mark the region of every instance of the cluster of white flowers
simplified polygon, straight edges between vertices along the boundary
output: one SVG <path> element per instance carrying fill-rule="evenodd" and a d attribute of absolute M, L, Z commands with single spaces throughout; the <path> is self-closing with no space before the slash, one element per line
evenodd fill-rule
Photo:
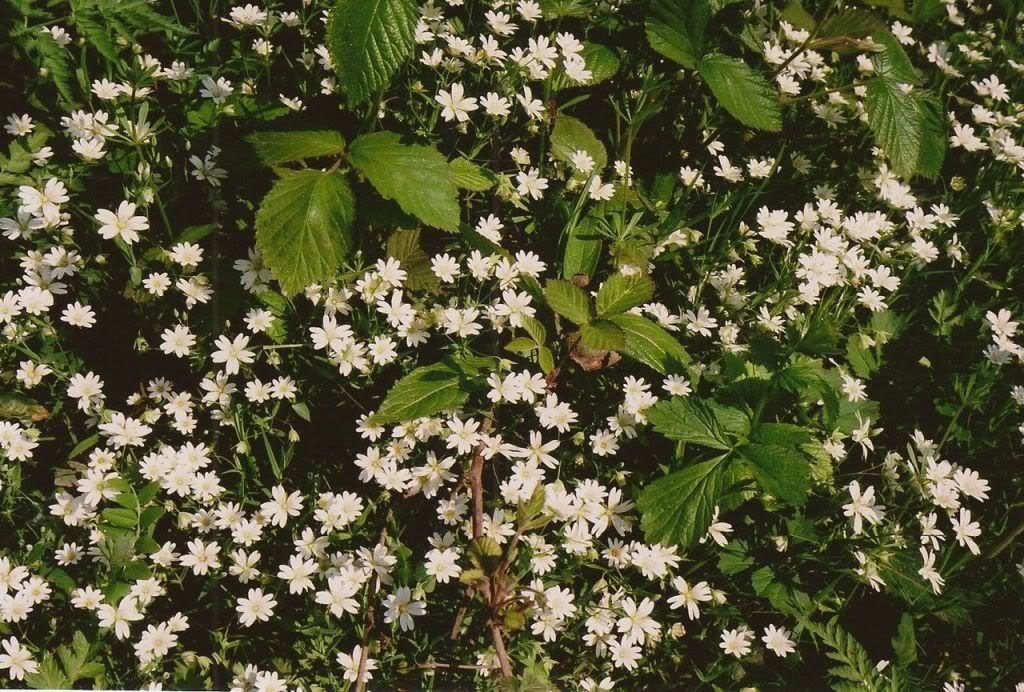
<path fill-rule="evenodd" d="M 692 263 L 700 275 L 691 285 L 672 279 L 627 312 L 657 326 L 697 355 L 660 372 L 589 367 L 567 342 L 559 364 L 536 331 L 548 311 L 540 285 L 561 270 L 540 217 L 548 205 L 564 205 L 567 217 L 633 197 L 660 211 L 635 179 L 628 144 L 614 152 L 549 142 L 555 92 L 604 81 L 587 36 L 551 22 L 533 1 L 426 1 L 415 29 L 414 96 L 426 95 L 400 116 L 444 137 L 494 139 L 495 196 L 470 207 L 463 236 L 416 262 L 374 250 L 354 256 L 344 274 L 285 299 L 256 246 L 216 246 L 201 226 L 184 233 L 170 224 L 162 195 L 171 179 L 221 213 L 233 180 L 216 139 L 200 150 L 154 115 L 158 95 L 188 110 L 187 123 L 261 107 L 300 112 L 319 102 L 339 104 L 336 70 L 322 41 L 320 3 L 285 10 L 253 5 L 232 7 L 222 19 L 231 42 L 261 69 L 162 61 L 140 50 L 121 77 L 94 79 L 88 100 L 102 108 L 70 111 L 53 124 L 68 142 L 30 150 L 32 170 L 3 193 L 11 208 L 0 227 L 18 268 L 0 283 L 3 380 L 47 407 L 0 420 L 0 480 L 50 474 L 38 545 L 7 546 L 0 554 L 1 669 L 17 682 L 38 673 L 47 645 L 30 640 L 28 622 L 54 617 L 67 604 L 108 642 L 130 642 L 142 683 L 168 684 L 175 652 L 184 648 L 209 590 L 229 602 L 230 632 L 295 632 L 307 612 L 327 616 L 330 642 L 308 658 L 327 655 L 334 682 L 362 683 L 404 664 L 369 639 L 374 627 L 391 626 L 395 641 L 429 626 L 457 638 L 470 630 L 455 605 L 478 589 L 497 602 L 498 582 L 479 588 L 481 546 L 493 544 L 517 577 L 502 596 L 503 629 L 537 656 L 588 652 L 580 689 L 606 690 L 669 650 L 709 619 L 722 654 L 747 663 L 768 651 L 781 658 L 798 653 L 804 629 L 790 611 L 744 612 L 710 560 L 747 559 L 760 536 L 732 502 L 702 508 L 710 519 L 690 550 L 646 540 L 636 497 L 661 459 L 645 459 L 652 406 L 738 382 L 767 383 L 763 363 L 740 361 L 765 341 L 775 348 L 832 313 L 854 322 L 849 351 L 875 349 L 892 335 L 882 319 L 903 300 L 902 289 L 929 272 L 976 272 L 960 235 L 1020 228 L 1019 211 L 993 197 L 983 201 L 987 216 L 964 222 L 955 197 L 902 180 L 875 149 L 852 185 L 800 152 L 773 156 L 709 127 L 690 151 L 674 151 L 671 185 L 684 187 L 679 205 L 723 201 L 709 218 L 652 231 L 642 252 L 625 243 L 641 218 L 600 230 L 614 245 L 615 275 L 659 277 Z M 851 521 L 829 538 L 857 563 L 844 574 L 881 592 L 895 557 L 912 552 L 921 584 L 941 595 L 948 550 L 981 553 L 980 504 L 989 499 L 990 483 L 940 443 L 915 430 L 906 455 L 885 444 L 878 407 L 865 406 L 873 383 L 857 364 L 832 360 L 813 372 L 843 395 L 835 403 L 816 393 L 809 409 L 842 412 L 800 443 L 811 459 L 815 491 Z M 1016 143 L 1024 115 L 1000 77 L 968 45 L 918 44 L 911 28 L 895 20 L 891 34 L 982 101 L 950 114 L 952 150 L 1018 177 L 1024 169 L 1024 145 Z M 867 120 L 864 87 L 830 90 L 843 56 L 806 47 L 811 37 L 758 2 L 747 12 L 778 89 L 830 130 Z M 380 393 L 443 350 L 442 367 L 473 368 L 479 386 L 432 415 L 378 422 Z M 166 370 L 128 373 L 77 344 L 81 333 L 104 332 L 114 301 L 139 314 L 135 348 Z M 300 669 L 275 669 L 264 640 L 237 653 L 232 689 L 269 691 L 308 686 Z M 977 360 L 997 370 L 1024 363 L 1016 313 L 1001 307 L 984 314 L 987 344 Z M 439 658 L 488 678 L 504 665 L 503 643 L 482 639 L 448 646 Z M 299 90 L 265 96 L 261 73 L 289 59 L 306 71 Z M 303 421 L 344 435 L 344 446 L 302 447 Z M 14 113 L 4 129 L 17 142 L 29 142 L 44 116 Z M 597 399 L 565 381 L 574 360 L 606 386 Z M 118 174 L 117 192 L 97 197 L 82 181 L 108 165 Z M 487 501 L 474 496 L 473 467 L 486 463 Z M 762 201 L 756 189 L 795 180 L 802 186 Z M 963 26 L 965 2 L 944 1 L 949 24 Z M 717 220 L 741 194 L 725 244 Z M 1011 393 L 1024 438 L 1024 385 Z M 63 49 L 74 38 L 54 25 L 43 31 Z M 589 301 L 603 286 L 586 275 L 577 282 Z M 760 541 L 784 554 L 790 547 L 786 534 Z M 374 105 L 383 121 L 404 107 L 387 101 Z M 72 450 L 67 461 L 49 450 L 53 437 Z M 864 76 L 876 68 L 859 54 L 855 70 Z M 34 502 L 19 484 L 9 503 Z M 50 414 L 67 422 L 66 429 L 45 430 Z M 219 313 L 222 297 L 241 306 Z M 613 16 L 620 3 L 599 3 Z"/>

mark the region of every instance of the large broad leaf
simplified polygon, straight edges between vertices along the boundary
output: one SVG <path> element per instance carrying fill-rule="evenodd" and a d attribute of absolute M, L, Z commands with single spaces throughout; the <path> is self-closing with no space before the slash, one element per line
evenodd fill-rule
<path fill-rule="evenodd" d="M 931 95 L 916 92 L 907 93 L 896 83 L 886 79 L 876 78 L 868 82 L 865 103 L 870 128 L 878 145 L 882 148 L 894 171 L 902 177 L 908 178 L 916 173 L 929 177 L 935 177 L 941 169 L 946 147 L 945 124 L 941 106 Z"/>
<path fill-rule="evenodd" d="M 592 318 L 592 311 L 589 298 L 580 288 L 568 281 L 554 279 L 547 282 L 544 289 L 544 296 L 549 306 L 560 315 L 579 325 L 587 323 Z"/>
<path fill-rule="evenodd" d="M 712 406 L 696 398 L 674 397 L 668 400 L 661 400 L 645 414 L 656 431 L 671 439 L 721 450 L 731 450 L 733 444 L 727 431 L 733 424 L 729 421 L 724 421 L 720 418 L 733 418 L 736 414 L 743 415 L 738 410 L 716 404 Z"/>
<path fill-rule="evenodd" d="M 433 291 L 438 287 L 439 281 L 437 277 L 433 272 L 430 259 L 420 245 L 420 231 L 416 229 L 402 229 L 395 232 L 388 238 L 386 248 L 388 256 L 399 261 L 402 269 L 406 271 L 407 277 L 404 286 L 411 290 L 422 290 Z"/>
<path fill-rule="evenodd" d="M 398 68 L 410 55 L 414 46 L 415 27 L 418 17 L 418 9 L 414 0 L 339 0 L 330 11 L 325 41 L 338 76 L 338 84 L 352 103 L 360 103 L 383 90 L 390 82 Z"/>
<path fill-rule="evenodd" d="M 694 464 L 658 480 L 644 488 L 638 500 L 638 507 L 642 515 L 642 525 L 648 543 L 676 544 L 685 547 L 702 538 L 710 525 L 714 509 L 731 478 L 727 471 L 727 457 Z"/>
<path fill-rule="evenodd" d="M 487 171 L 478 165 L 464 158 L 459 157 L 449 162 L 449 166 L 454 184 L 461 189 L 478 192 L 485 191 L 494 186 L 496 180 L 493 174 Z"/>
<path fill-rule="evenodd" d="M 622 329 L 625 337 L 625 347 L 623 353 L 627 356 L 644 364 L 663 374 L 683 371 L 690 362 L 690 356 L 676 338 L 652 321 L 635 314 L 626 313 L 609 317 L 610 321 L 614 323 Z"/>
<path fill-rule="evenodd" d="M 261 132 L 250 134 L 246 139 L 253 147 L 264 166 L 275 166 L 279 164 L 326 156 L 339 155 L 344 152 L 345 141 L 338 131 L 325 130 L 321 131 Z"/>
<path fill-rule="evenodd" d="M 609 316 L 618 314 L 649 301 L 654 296 L 655 284 L 648 276 L 637 276 L 627 277 L 621 274 L 615 274 L 602 284 L 596 298 L 597 311 L 599 316 Z"/>
<path fill-rule="evenodd" d="M 397 382 L 387 394 L 384 401 L 371 418 L 376 424 L 383 424 L 407 421 L 459 408 L 468 399 L 468 393 L 463 387 L 463 371 L 447 361 L 417 368 Z"/>
<path fill-rule="evenodd" d="M 872 64 L 877 75 L 894 81 L 915 84 L 920 84 L 920 76 L 900 43 L 888 29 L 872 34 L 872 41 L 881 46 L 881 50 L 872 54 Z"/>
<path fill-rule="evenodd" d="M 776 89 L 769 83 L 767 79 L 740 60 L 719 54 L 711 54 L 701 59 L 698 65 L 699 74 L 722 106 L 741 123 L 753 128 L 775 132 L 782 129 L 782 117 Z"/>
<path fill-rule="evenodd" d="M 604 45 L 587 42 L 580 54 L 592 74 L 588 84 L 592 85 L 605 81 L 613 76 L 618 72 L 621 62 L 615 50 Z"/>
<path fill-rule="evenodd" d="M 589 127 L 579 120 L 573 117 L 565 115 L 558 115 L 551 136 L 552 153 L 561 160 L 569 162 L 576 150 L 582 150 L 588 153 L 594 161 L 594 173 L 600 173 L 607 163 L 607 153 L 604 146 Z"/>
<path fill-rule="evenodd" d="M 346 178 L 341 173 L 301 170 L 278 180 L 262 202 L 256 218 L 256 243 L 285 294 L 294 294 L 310 284 L 332 279 L 338 267 L 352 245 L 351 229 L 354 213 L 354 199 Z"/>
<path fill-rule="evenodd" d="M 806 500 L 810 488 L 808 463 L 803 454 L 794 448 L 780 445 L 748 444 L 738 450 L 741 455 L 750 462 L 755 478 L 766 493 L 797 505 L 803 504 Z"/>
<path fill-rule="evenodd" d="M 855 38 L 864 38 L 879 33 L 888 31 L 888 26 L 886 22 L 873 12 L 859 8 L 847 8 L 830 15 L 822 22 L 816 35 L 816 39 L 844 36 Z"/>
<path fill-rule="evenodd" d="M 434 147 L 402 144 L 398 134 L 390 132 L 378 132 L 361 136 L 352 142 L 349 154 L 352 164 L 365 175 L 381 195 L 398 203 L 402 210 L 418 218 L 425 224 L 453 232 L 459 231 L 459 209 L 456 186 L 447 161 Z"/>
<path fill-rule="evenodd" d="M 708 3 L 704 0 L 654 0 L 645 27 L 648 40 L 652 48 L 666 57 L 690 69 L 694 69 L 703 52 L 705 31 L 711 12 Z"/>
<path fill-rule="evenodd" d="M 568 236 L 563 257 L 563 266 L 562 270 L 564 278 L 572 278 L 577 275 L 584 275 L 589 279 L 593 276 L 598 266 L 604 242 L 602 237 L 598 232 L 594 220 L 590 217 L 585 217 L 573 227 Z"/>
<path fill-rule="evenodd" d="M 624 335 L 619 327 L 607 320 L 597 319 L 583 326 L 580 331 L 582 343 L 588 348 L 597 351 L 620 351 L 624 346 Z"/>

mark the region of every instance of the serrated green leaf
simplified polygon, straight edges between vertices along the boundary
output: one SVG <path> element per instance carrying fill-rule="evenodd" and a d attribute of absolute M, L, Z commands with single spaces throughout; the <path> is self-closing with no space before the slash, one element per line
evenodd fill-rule
<path fill-rule="evenodd" d="M 920 84 L 920 76 L 900 43 L 892 33 L 888 29 L 873 33 L 871 37 L 872 41 L 880 46 L 881 50 L 873 53 L 871 58 L 875 73 L 879 76 L 893 81 L 914 84 Z"/>
<path fill-rule="evenodd" d="M 813 31 L 817 25 L 817 23 L 813 16 L 806 10 L 800 0 L 788 0 L 780 13 L 782 19 L 798 28 Z"/>
<path fill-rule="evenodd" d="M 694 69 L 703 54 L 706 27 L 711 15 L 711 10 L 706 0 L 654 0 L 645 23 L 645 29 L 648 41 L 653 49 L 668 58 L 690 69 Z"/>
<path fill-rule="evenodd" d="M 524 329 L 538 345 L 542 345 L 546 342 L 547 330 L 541 322 L 535 318 L 521 314 L 521 323 Z"/>
<path fill-rule="evenodd" d="M 422 248 L 420 242 L 420 231 L 416 229 L 403 229 L 395 232 L 388 238 L 386 248 L 387 256 L 399 261 L 402 269 L 406 271 L 407 277 L 404 285 L 409 289 L 433 291 L 438 287 L 439 283 L 437 276 L 433 273 L 430 259 Z"/>
<path fill-rule="evenodd" d="M 462 386 L 463 377 L 461 372 L 453 363 L 442 362 L 417 368 L 397 382 L 387 394 L 384 401 L 372 417 L 373 421 L 378 424 L 403 422 L 459 408 L 469 396 Z"/>
<path fill-rule="evenodd" d="M 936 100 L 928 95 L 915 92 L 906 93 L 895 83 L 886 79 L 876 78 L 868 82 L 865 103 L 870 128 L 877 144 L 884 152 L 894 172 L 904 178 L 909 178 L 916 173 L 930 177 L 937 175 L 944 159 L 946 143 L 944 118 L 940 106 Z"/>
<path fill-rule="evenodd" d="M 345 141 L 339 132 L 331 130 L 315 131 L 259 132 L 251 134 L 245 139 L 255 150 L 262 163 L 267 166 L 274 166 L 284 163 L 327 156 L 341 155 L 345 149 Z"/>
<path fill-rule="evenodd" d="M 591 78 L 587 85 L 598 84 L 611 78 L 618 72 L 621 62 L 617 52 L 608 46 L 596 43 L 586 42 L 580 54 L 591 73 Z"/>
<path fill-rule="evenodd" d="M 798 451 L 788 446 L 759 444 L 748 444 L 739 448 L 739 453 L 750 462 L 756 479 L 766 493 L 796 505 L 800 505 L 806 502 L 810 487 L 808 463 L 806 458 Z"/>
<path fill-rule="evenodd" d="M 571 116 L 559 114 L 551 134 L 551 148 L 553 154 L 559 159 L 565 162 L 570 162 L 574 153 L 578 150 L 582 150 L 588 153 L 594 161 L 594 173 L 598 173 L 603 170 L 607 163 L 607 153 L 604 145 L 587 125 L 578 119 Z"/>
<path fill-rule="evenodd" d="M 870 377 L 874 372 L 878 370 L 880 364 L 877 356 L 871 347 L 866 347 L 863 343 L 863 338 L 861 334 L 852 334 L 847 341 L 847 349 L 846 353 L 847 361 L 857 377 L 864 378 Z"/>
<path fill-rule="evenodd" d="M 347 180 L 341 173 L 301 170 L 278 180 L 261 203 L 256 219 L 256 242 L 266 262 L 286 295 L 297 293 L 309 284 L 331 280 L 352 245 L 351 228 L 354 215 L 354 199 Z"/>
<path fill-rule="evenodd" d="M 690 356 L 676 338 L 652 321 L 638 315 L 625 313 L 608 318 L 625 332 L 625 345 L 623 353 L 627 356 L 644 364 L 663 374 L 683 371 L 690 362 Z"/>
<path fill-rule="evenodd" d="M 648 543 L 676 544 L 685 547 L 702 538 L 710 525 L 714 509 L 726 487 L 727 477 L 726 470 L 727 460 L 723 457 L 691 465 L 658 480 L 644 488 L 638 500 L 638 507 L 642 515 L 642 526 Z"/>
<path fill-rule="evenodd" d="M 590 321 L 592 317 L 592 310 L 589 297 L 585 294 L 583 290 L 568 281 L 554 279 L 548 281 L 545 286 L 544 295 L 549 306 L 557 313 L 578 325 L 582 325 Z"/>
<path fill-rule="evenodd" d="M 351 162 L 370 182 L 383 197 L 396 201 L 403 211 L 416 217 L 428 225 L 452 232 L 458 232 L 460 216 L 456 186 L 447 161 L 434 147 L 402 144 L 398 134 L 391 132 L 378 132 L 361 136 L 352 142 L 349 153 Z"/>
<path fill-rule="evenodd" d="M 569 232 L 563 257 L 563 278 L 570 279 L 579 274 L 592 278 L 598 266 L 604 242 L 603 237 L 596 231 L 596 223 L 589 217 L 585 217 Z"/>
<path fill-rule="evenodd" d="M 495 182 L 494 176 L 478 165 L 464 158 L 459 157 L 449 162 L 453 182 L 458 188 L 473 191 L 480 192 L 488 190 L 494 186 Z"/>
<path fill-rule="evenodd" d="M 608 320 L 596 319 L 582 326 L 580 333 L 583 345 L 591 349 L 603 351 L 618 351 L 625 347 L 625 338 L 621 329 L 616 325 Z"/>
<path fill-rule="evenodd" d="M 656 284 L 647 276 L 632 276 L 628 277 L 621 274 L 615 274 L 602 284 L 597 294 L 596 300 L 597 314 L 604 317 L 622 313 L 634 307 L 650 301 L 654 294 Z"/>
<path fill-rule="evenodd" d="M 325 41 L 338 77 L 338 84 L 351 103 L 359 104 L 385 89 L 402 63 L 411 55 L 414 46 L 415 28 L 419 13 L 415 0 L 339 0 L 330 11 Z"/>
<path fill-rule="evenodd" d="M 53 82 L 62 101 L 69 106 L 75 105 L 77 101 L 72 90 L 72 71 L 66 49 L 57 42 L 48 31 L 40 31 L 35 37 L 35 44 L 41 58 L 42 65 L 48 72 L 48 76 Z"/>
<path fill-rule="evenodd" d="M 896 635 L 892 640 L 893 649 L 896 655 L 897 665 L 901 668 L 907 668 L 917 660 L 916 639 L 914 623 L 914 617 L 909 613 L 905 613 L 901 616 Z"/>
<path fill-rule="evenodd" d="M 863 39 L 876 34 L 888 31 L 888 26 L 884 20 L 874 13 L 860 8 L 847 8 L 830 15 L 821 24 L 815 36 L 816 41 L 841 37 L 846 37 L 854 39 Z"/>
<path fill-rule="evenodd" d="M 742 123 L 750 127 L 767 131 L 776 132 L 782 129 L 782 115 L 777 91 L 765 77 L 740 60 L 719 54 L 711 54 L 701 59 L 698 64 L 698 72 L 718 101 L 730 114 Z"/>
<path fill-rule="evenodd" d="M 661 400 L 645 414 L 656 431 L 670 439 L 725 451 L 733 448 L 733 443 L 725 427 L 720 419 L 722 415 L 707 403 L 695 398 L 674 397 L 667 400 Z"/>

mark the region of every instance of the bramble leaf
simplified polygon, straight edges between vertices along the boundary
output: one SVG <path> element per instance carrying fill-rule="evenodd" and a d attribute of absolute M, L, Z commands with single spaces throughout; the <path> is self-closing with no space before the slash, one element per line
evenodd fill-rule
<path fill-rule="evenodd" d="M 638 503 L 646 540 L 650 543 L 675 544 L 685 547 L 702 538 L 710 525 L 714 510 L 731 476 L 727 472 L 727 457 L 720 457 L 715 459 L 694 464 L 651 483 L 641 491 Z"/>
<path fill-rule="evenodd" d="M 654 50 L 689 69 L 695 69 L 703 53 L 705 30 L 711 15 L 710 7 L 705 0 L 654 0 L 645 24 L 648 41 Z"/>
<path fill-rule="evenodd" d="M 347 180 L 340 172 L 323 172 L 309 169 L 295 172 L 278 180 L 261 203 L 256 219 L 256 243 L 285 294 L 294 294 L 310 284 L 331 279 L 352 245 L 351 226 L 354 215 L 354 199 Z"/>
<path fill-rule="evenodd" d="M 456 184 L 447 160 L 434 147 L 402 144 L 398 134 L 391 132 L 377 132 L 361 136 L 352 142 L 349 152 L 350 161 L 370 182 L 383 197 L 394 200 L 405 212 L 418 218 L 426 225 L 457 233 L 459 224 L 459 209 Z"/>
<path fill-rule="evenodd" d="M 274 166 L 284 163 L 319 157 L 343 154 L 346 142 L 338 131 L 324 130 L 320 131 L 260 132 L 249 135 L 246 139 L 253 147 L 262 163 L 267 166 Z"/>
<path fill-rule="evenodd" d="M 782 129 L 782 115 L 776 90 L 765 77 L 740 60 L 719 54 L 712 54 L 702 58 L 698 64 L 698 72 L 718 101 L 730 114 L 742 123 L 752 128 L 774 132 Z"/>
<path fill-rule="evenodd" d="M 362 103 L 387 87 L 400 65 L 411 55 L 415 42 L 415 28 L 419 13 L 415 0 L 339 0 L 330 11 L 325 41 L 338 77 L 338 83 L 352 104 Z"/>

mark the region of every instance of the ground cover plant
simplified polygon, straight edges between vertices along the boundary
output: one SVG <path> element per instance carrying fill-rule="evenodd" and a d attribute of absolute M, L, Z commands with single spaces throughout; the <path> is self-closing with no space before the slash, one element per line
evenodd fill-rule
<path fill-rule="evenodd" d="M 237 5 L 216 0 L 4 0 L 0 71 L 4 127 L 0 148 L 0 638 L 0 677 L 11 687 L 277 690 L 406 689 L 713 689 L 1024 690 L 1024 329 L 1024 143 L 1024 14 L 1016 0 L 427 0 L 310 0 Z"/>

